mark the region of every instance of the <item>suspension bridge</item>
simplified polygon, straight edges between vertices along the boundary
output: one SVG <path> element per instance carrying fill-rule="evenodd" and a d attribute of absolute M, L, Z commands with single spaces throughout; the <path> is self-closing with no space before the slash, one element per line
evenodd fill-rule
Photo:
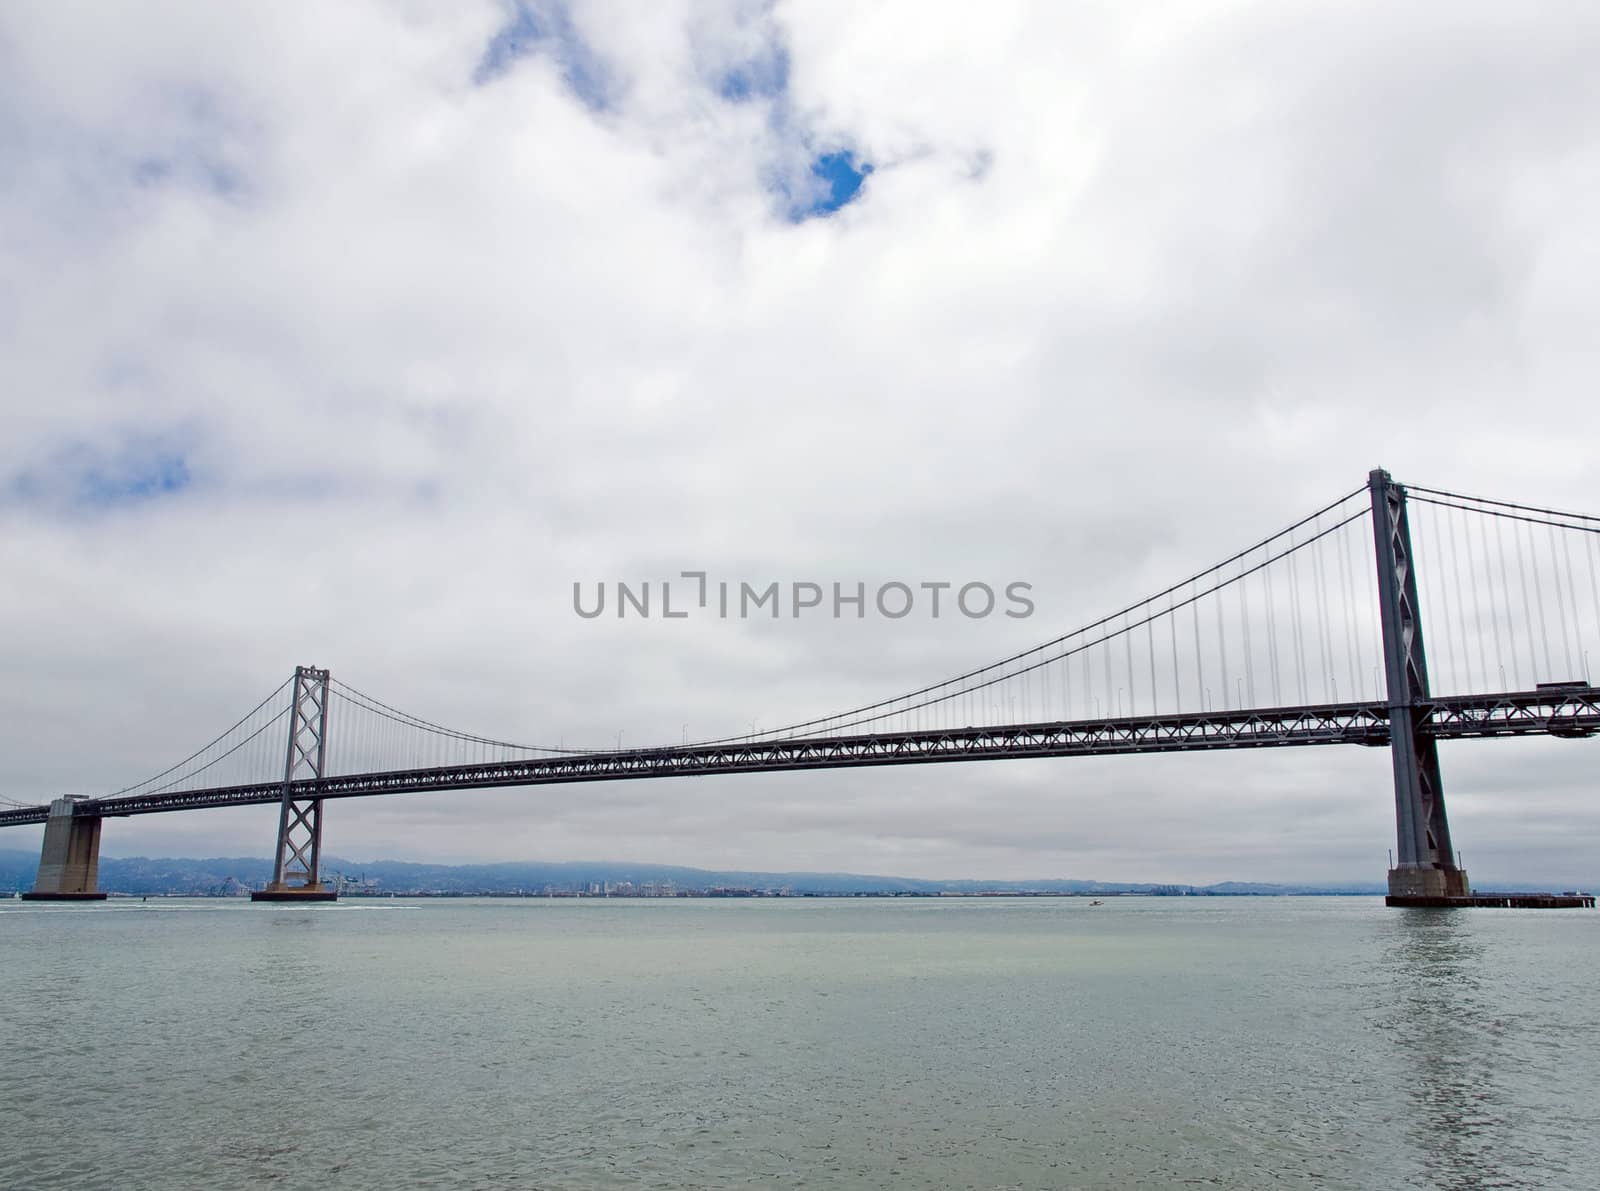
<path fill-rule="evenodd" d="M 34 899 L 96 899 L 100 832 L 106 818 L 253 804 L 280 806 L 274 878 L 260 900 L 332 900 L 319 875 L 324 805 L 341 798 L 496 787 L 945 762 L 1343 744 L 1385 748 L 1391 752 L 1397 831 L 1396 863 L 1387 877 L 1391 905 L 1499 904 L 1499 895 L 1474 895 L 1451 842 L 1437 745 L 1442 740 L 1538 735 L 1582 739 L 1600 732 L 1600 690 L 1591 683 L 1591 656 L 1600 661 L 1600 517 L 1399 483 L 1379 469 L 1361 486 L 1212 566 L 1124 608 L 1030 649 L 901 694 L 764 731 L 652 747 L 585 749 L 514 742 L 461 731 L 404 712 L 314 667 L 302 667 L 235 724 L 183 760 L 146 780 L 98 797 L 68 795 L 32 806 L 0 798 L 0 826 L 46 825 Z M 1434 637 L 1431 659 L 1424 643 L 1424 622 Z"/>

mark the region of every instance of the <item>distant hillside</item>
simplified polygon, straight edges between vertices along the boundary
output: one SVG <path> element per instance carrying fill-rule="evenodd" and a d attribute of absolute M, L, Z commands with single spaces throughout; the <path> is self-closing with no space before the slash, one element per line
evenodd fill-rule
<path fill-rule="evenodd" d="M 1232 882 L 1202 887 L 1063 879 L 934 881 L 887 876 L 835 873 L 774 873 L 704 870 L 690 867 L 612 862 L 521 862 L 453 866 L 393 861 L 361 862 L 326 856 L 323 865 L 325 876 L 336 874 L 368 883 L 383 891 L 423 890 L 441 893 L 505 893 L 584 890 L 596 885 L 671 885 L 679 889 L 731 888 L 811 894 L 903 893 L 908 894 L 1025 892 L 1099 894 L 1279 895 L 1301 893 L 1382 893 L 1382 884 L 1369 882 L 1325 886 L 1260 884 Z M 263 885 L 271 876 L 272 862 L 264 858 L 101 858 L 99 886 L 103 891 L 133 894 L 220 894 Z M 0 849 L 0 891 L 31 889 L 39 860 L 36 852 Z"/>

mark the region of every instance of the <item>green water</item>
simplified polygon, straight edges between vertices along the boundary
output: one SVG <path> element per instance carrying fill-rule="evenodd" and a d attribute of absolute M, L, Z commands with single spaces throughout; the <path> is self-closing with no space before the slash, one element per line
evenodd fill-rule
<path fill-rule="evenodd" d="M 781 901 L 383 901 L 296 908 L 216 901 L 0 906 L 0 1188 L 358 1188 L 951 1187 L 1599 1187 L 1600 912 L 1386 910 L 1376 899 L 1049 899 Z"/>

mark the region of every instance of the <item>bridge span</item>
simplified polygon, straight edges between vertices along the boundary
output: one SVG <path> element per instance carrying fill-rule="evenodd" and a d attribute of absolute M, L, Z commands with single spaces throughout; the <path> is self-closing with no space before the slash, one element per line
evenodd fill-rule
<path fill-rule="evenodd" d="M 1600 691 L 1587 678 L 1591 650 L 1600 657 L 1600 517 L 1397 484 L 1377 470 L 1364 486 L 1206 570 L 1059 638 L 910 692 L 763 732 L 646 748 L 582 749 L 516 743 L 453 730 L 397 709 L 307 666 L 233 726 L 179 764 L 115 794 L 0 807 L 0 826 L 46 825 L 35 898 L 94 898 L 101 827 L 107 818 L 273 803 L 281 808 L 274 881 L 257 896 L 269 900 L 332 899 L 320 881 L 321 813 L 330 800 L 432 791 L 952 762 L 1349 744 L 1389 749 L 1393 763 L 1398 849 L 1389 882 L 1391 904 L 1493 904 L 1473 894 L 1450 841 L 1437 748 L 1439 741 L 1541 735 L 1582 739 L 1600 733 Z M 1442 684 L 1429 679 L 1419 556 L 1442 578 L 1428 590 L 1428 620 L 1441 630 L 1446 675 Z M 1414 542 L 1411 500 L 1432 514 Z M 1376 576 L 1374 588 L 1356 582 L 1361 571 Z"/>
<path fill-rule="evenodd" d="M 291 784 L 296 801 L 588 782 L 954 762 L 1346 744 L 1390 748 L 1387 705 L 1378 703 L 1351 704 L 1013 725 L 1005 727 L 854 735 L 570 754 L 499 762 L 470 763 L 306 779 Z M 1580 739 L 1600 732 L 1600 688 L 1572 688 L 1438 699 L 1423 709 L 1420 730 L 1437 740 L 1546 735 Z M 281 802 L 284 792 L 281 780 L 233 786 L 77 801 L 75 815 L 106 818 Z M 47 823 L 49 804 L 0 811 L 0 826 Z"/>

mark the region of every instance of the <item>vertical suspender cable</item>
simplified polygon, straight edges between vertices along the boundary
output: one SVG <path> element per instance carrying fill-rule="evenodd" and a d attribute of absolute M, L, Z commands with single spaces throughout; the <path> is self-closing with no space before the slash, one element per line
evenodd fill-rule
<path fill-rule="evenodd" d="M 1487 651 L 1484 628 L 1483 605 L 1483 594 L 1487 586 L 1481 583 L 1473 547 L 1473 517 L 1464 514 L 1463 538 L 1465 545 L 1468 573 L 1471 591 L 1478 659 L 1485 688 L 1494 688 L 1487 664 Z"/>
<path fill-rule="evenodd" d="M 323 698 L 327 701 L 327 725 L 326 738 L 322 741 L 324 773 L 337 772 L 329 767 L 337 763 L 341 747 L 341 738 L 337 720 L 343 717 L 338 715 L 337 701 L 332 698 L 331 691 L 324 688 Z"/>
<path fill-rule="evenodd" d="M 1529 544 L 1529 554 L 1533 563 L 1534 590 L 1537 603 L 1537 612 L 1541 636 L 1541 643 L 1545 667 L 1544 674 L 1546 679 L 1550 679 L 1554 676 L 1549 649 L 1548 633 L 1543 600 L 1542 583 L 1538 570 L 1536 553 L 1533 548 L 1532 529 L 1530 525 L 1527 529 Z M 1512 527 L 1513 536 L 1518 545 L 1519 566 L 1523 566 L 1522 558 L 1521 535 L 1518 527 L 1523 523 L 1514 521 Z M 1539 679 L 1536 673 L 1535 682 Z"/>
<path fill-rule="evenodd" d="M 1412 524 L 1416 531 L 1415 540 L 1422 553 L 1422 557 L 1413 559 L 1413 571 L 1418 577 L 1419 593 L 1430 605 L 1424 615 L 1443 630 L 1435 639 L 1443 639 L 1445 672 L 1442 676 L 1436 669 L 1432 676 L 1432 685 L 1435 691 L 1460 689 L 1455 656 L 1456 635 L 1450 621 L 1451 606 L 1449 600 L 1427 599 L 1437 589 L 1432 583 L 1422 584 L 1420 577 L 1424 572 L 1423 561 L 1427 562 L 1426 571 L 1427 575 L 1442 574 L 1443 565 L 1442 550 L 1439 545 L 1441 536 L 1431 516 L 1424 515 L 1415 519 Z"/>
<path fill-rule="evenodd" d="M 1442 608 L 1435 610 L 1430 607 L 1422 611 L 1424 621 L 1433 627 L 1431 638 L 1434 647 L 1429 654 L 1430 683 L 1434 689 L 1442 689 L 1449 685 L 1449 674 L 1453 670 L 1452 657 L 1453 637 L 1443 619 L 1448 609 Z M 1429 540 L 1430 525 L 1426 516 L 1412 516 L 1410 526 L 1413 553 L 1412 564 L 1414 571 L 1432 573 L 1435 569 L 1433 548 Z M 1432 585 L 1423 584 L 1419 576 L 1418 595 L 1420 600 L 1427 601 L 1432 594 Z"/>
<path fill-rule="evenodd" d="M 1092 698 L 1092 678 L 1091 647 L 1086 643 L 1081 650 L 1083 677 L 1083 696 L 1085 700 L 1085 719 L 1090 718 L 1089 710 Z"/>
<path fill-rule="evenodd" d="M 1299 589 L 1294 533 L 1292 528 L 1289 532 L 1289 548 L 1286 554 L 1288 561 L 1290 589 L 1290 613 L 1294 629 L 1294 639 L 1297 686 L 1300 706 L 1308 703 L 1305 659 L 1303 641 L 1302 608 Z"/>
<path fill-rule="evenodd" d="M 1597 569 L 1595 560 L 1596 544 L 1596 535 L 1589 534 L 1585 536 L 1585 551 L 1591 583 L 1591 593 L 1594 611 L 1597 649 L 1600 649 L 1600 579 L 1597 579 Z M 1590 675 L 1585 679 L 1592 683 L 1594 678 Z M 1587 671 L 1587 651 L 1585 657 Z"/>
<path fill-rule="evenodd" d="M 1070 721 L 1073 717 L 1072 712 L 1070 677 L 1071 655 L 1064 645 L 1061 659 L 1062 693 L 1065 709 L 1063 718 Z"/>
<path fill-rule="evenodd" d="M 1555 547 L 1558 534 L 1554 524 L 1549 524 L 1549 531 L 1552 562 L 1561 623 L 1562 635 L 1567 655 L 1567 679 L 1578 673 L 1577 659 L 1568 629 L 1567 606 L 1568 600 L 1562 584 L 1563 577 L 1567 578 L 1567 589 L 1571 590 L 1571 568 L 1570 551 L 1566 550 L 1566 536 L 1564 532 L 1560 536 L 1565 558 L 1565 567 L 1555 555 Z M 1575 598 L 1572 602 L 1574 628 L 1578 619 Z"/>
<path fill-rule="evenodd" d="M 1330 682 L 1333 678 L 1328 637 L 1328 601 L 1325 589 L 1326 571 L 1323 562 L 1324 541 L 1319 539 L 1313 543 L 1313 563 L 1319 659 L 1323 680 L 1323 701 L 1337 701 L 1337 694 L 1329 690 Z M 1320 530 L 1320 519 L 1313 530 Z"/>
<path fill-rule="evenodd" d="M 1465 589 L 1461 581 L 1456 531 L 1456 510 L 1446 508 L 1446 525 L 1449 536 L 1450 562 L 1454 586 L 1452 596 L 1457 608 L 1457 620 L 1461 635 L 1461 656 L 1463 668 L 1466 672 L 1465 683 L 1458 682 L 1458 690 L 1464 692 L 1474 689 L 1474 680 L 1471 665 L 1466 617 Z"/>
<path fill-rule="evenodd" d="M 1266 600 L 1268 649 L 1273 705 L 1278 706 L 1282 705 L 1276 632 L 1275 606 L 1272 581 L 1272 564 L 1278 560 L 1270 559 L 1262 568 L 1261 572 L 1264 577 Z"/>
<path fill-rule="evenodd" d="M 1513 668 L 1513 685 L 1520 690 L 1523 686 L 1521 667 L 1521 658 L 1516 630 L 1516 622 L 1512 615 L 1511 604 L 1512 598 L 1502 528 L 1504 520 L 1496 515 L 1493 519 L 1505 603 L 1508 640 L 1511 649 Z M 1537 670 L 1531 661 L 1532 655 L 1530 632 L 1529 642 L 1530 670 Z M 1524 577 L 1523 582 L 1523 601 L 1526 609 L 1526 586 Z"/>
<path fill-rule="evenodd" d="M 1125 645 L 1125 652 L 1128 675 L 1129 714 L 1132 715 L 1135 702 L 1134 671 L 1132 645 L 1132 629 L 1129 615 L 1125 615 L 1122 633 Z"/>
<path fill-rule="evenodd" d="M 1175 712 L 1182 712 L 1182 705 L 1179 660 L 1176 627 L 1175 594 L 1168 592 L 1169 605 L 1167 616 L 1172 653 L 1172 671 L 1174 687 L 1173 707 Z"/>
<path fill-rule="evenodd" d="M 1490 559 L 1487 524 L 1488 518 L 1480 513 L 1475 522 L 1479 532 L 1484 560 L 1485 591 L 1490 601 L 1489 609 L 1497 669 L 1499 674 L 1498 689 L 1503 690 L 1508 689 L 1505 661 L 1501 641 L 1499 618 L 1499 605 L 1501 601 L 1496 596 L 1493 578 L 1490 568 Z"/>
<path fill-rule="evenodd" d="M 1353 701 L 1359 698 L 1356 655 L 1357 638 L 1352 590 L 1352 572 L 1354 568 L 1350 552 L 1350 544 L 1353 531 L 1349 526 L 1339 532 L 1342 599 L 1346 631 L 1347 659 L 1349 683 L 1349 696 Z"/>
<path fill-rule="evenodd" d="M 1220 671 L 1219 683 L 1222 708 L 1227 709 L 1231 703 L 1229 697 L 1230 691 L 1228 655 L 1226 637 L 1226 629 L 1223 606 L 1224 601 L 1220 591 L 1215 595 L 1216 618 L 1218 635 Z"/>
<path fill-rule="evenodd" d="M 1249 624 L 1248 583 L 1245 561 L 1241 556 L 1240 563 L 1240 573 L 1238 584 L 1240 611 L 1244 648 L 1247 702 L 1251 708 L 1257 706 L 1254 684 L 1252 643 Z"/>
<path fill-rule="evenodd" d="M 244 775 L 241 784 L 254 784 L 260 780 L 261 769 L 258 764 L 260 743 L 260 738 L 258 734 L 249 741 L 241 763 Z"/>
<path fill-rule="evenodd" d="M 1111 718 L 1113 714 L 1114 701 L 1113 696 L 1113 671 L 1112 646 L 1113 636 L 1108 635 L 1103 637 L 1105 681 L 1105 710 L 1106 718 Z"/>
<path fill-rule="evenodd" d="M 1152 705 L 1151 710 L 1152 716 L 1160 716 L 1155 654 L 1153 636 L 1154 617 L 1150 613 L 1149 606 L 1146 605 L 1147 650 L 1149 666 L 1150 688 Z"/>

